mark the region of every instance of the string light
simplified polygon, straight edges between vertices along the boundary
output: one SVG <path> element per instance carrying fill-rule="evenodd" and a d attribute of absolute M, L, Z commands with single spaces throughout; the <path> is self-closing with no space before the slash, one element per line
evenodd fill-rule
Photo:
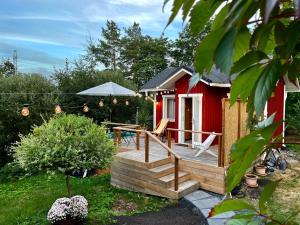
<path fill-rule="evenodd" d="M 117 99 L 115 97 L 113 100 L 113 104 L 117 104 Z"/>
<path fill-rule="evenodd" d="M 83 110 L 84 114 L 85 113 L 89 112 L 89 108 L 86 103 L 85 105 L 84 103 Z"/>
<path fill-rule="evenodd" d="M 126 106 L 130 105 L 129 104 L 129 101 L 127 99 L 125 102 Z"/>
<path fill-rule="evenodd" d="M 29 116 L 30 112 L 29 109 L 29 105 L 28 104 L 24 104 L 23 107 L 22 112 L 21 110 L 21 115 L 25 117 Z"/>
<path fill-rule="evenodd" d="M 102 99 L 101 99 L 99 103 L 99 107 L 101 107 L 101 109 L 104 105 L 104 103 Z"/>
<path fill-rule="evenodd" d="M 62 110 L 59 104 L 56 104 L 55 108 L 55 112 L 56 114 L 60 114 L 62 111 Z"/>

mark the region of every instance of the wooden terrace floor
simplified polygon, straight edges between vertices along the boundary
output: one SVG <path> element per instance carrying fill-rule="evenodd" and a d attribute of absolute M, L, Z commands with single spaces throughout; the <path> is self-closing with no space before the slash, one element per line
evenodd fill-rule
<path fill-rule="evenodd" d="M 184 159 L 192 161 L 198 163 L 203 164 L 207 164 L 213 166 L 218 166 L 218 158 L 211 155 L 205 152 L 196 157 L 195 156 L 198 151 L 197 149 L 192 149 L 191 147 L 177 144 L 173 142 L 172 143 L 171 149 L 180 156 Z M 152 157 L 153 158 L 158 158 L 155 156 L 167 156 L 167 151 L 160 146 L 157 142 L 151 141 L 151 138 L 149 141 L 149 149 L 150 161 Z M 135 139 L 133 139 L 127 138 L 128 143 L 126 143 L 124 139 L 122 140 L 121 145 L 122 149 L 125 150 L 136 150 L 136 148 Z M 140 150 L 142 151 L 136 153 L 137 155 L 137 159 L 139 159 L 143 160 L 142 156 L 144 153 L 144 140 L 141 136 L 140 141 Z M 217 156 L 218 154 L 218 145 L 215 145 L 211 147 L 211 149 Z"/>

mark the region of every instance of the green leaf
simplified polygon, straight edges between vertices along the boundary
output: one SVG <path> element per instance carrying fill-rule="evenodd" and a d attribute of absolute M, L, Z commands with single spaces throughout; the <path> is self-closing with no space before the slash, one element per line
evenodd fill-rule
<path fill-rule="evenodd" d="M 234 64 L 231 69 L 231 74 L 237 73 L 259 62 L 264 59 L 268 59 L 268 57 L 264 52 L 260 51 L 252 50 L 247 53 L 236 62 Z"/>
<path fill-rule="evenodd" d="M 224 34 L 225 28 L 222 27 L 222 28 L 212 31 L 203 39 L 197 48 L 195 54 L 195 62 L 194 62 L 196 70 L 201 75 L 204 71 L 208 72 L 210 71 L 213 64 L 213 54 L 216 48 L 216 43 L 220 43 L 219 42 Z"/>
<path fill-rule="evenodd" d="M 229 6 L 230 6 L 228 3 L 227 5 L 223 7 L 219 13 L 217 15 L 213 21 L 212 28 L 212 30 L 214 30 L 218 29 L 224 25 L 224 22 L 227 15 L 229 11 Z"/>
<path fill-rule="evenodd" d="M 265 15 L 265 19 L 264 17 L 265 23 L 267 23 L 271 14 L 271 13 L 276 5 L 277 4 L 277 0 L 268 0 L 264 2 L 266 2 Z"/>
<path fill-rule="evenodd" d="M 257 216 L 257 213 L 249 212 L 242 212 L 244 213 L 240 213 L 233 216 L 232 219 L 245 219 L 250 220 L 254 217 Z"/>
<path fill-rule="evenodd" d="M 236 39 L 234 50 L 234 61 L 238 60 L 239 59 L 248 51 L 249 47 L 250 37 L 250 33 L 247 27 L 242 27 L 239 31 L 237 36 Z"/>
<path fill-rule="evenodd" d="M 251 47 L 258 50 L 265 51 L 265 50 L 267 46 L 274 23 L 266 24 L 261 23 L 256 29 L 255 29 L 251 37 L 250 44 Z"/>
<path fill-rule="evenodd" d="M 230 220 L 225 224 L 230 225 L 247 225 L 249 220 L 245 219 L 232 219 Z"/>
<path fill-rule="evenodd" d="M 257 84 L 255 92 L 254 104 L 256 112 L 259 116 L 263 111 L 265 107 L 265 105 L 272 93 L 280 76 L 281 66 L 279 59 L 274 59 L 276 60 L 273 60 L 266 66 L 262 72 Z"/>
<path fill-rule="evenodd" d="M 258 79 L 263 69 L 260 65 L 255 65 L 241 72 L 233 82 L 232 85 L 230 92 L 230 101 L 232 105 L 235 101 L 236 101 L 238 97 L 240 97 L 242 101 L 246 102 L 248 97 L 252 93 L 254 89 Z"/>
<path fill-rule="evenodd" d="M 257 124 L 257 128 L 262 129 L 266 127 L 271 125 L 274 121 L 274 120 L 276 113 L 274 113 L 266 119 L 262 121 Z"/>
<path fill-rule="evenodd" d="M 204 28 L 207 23 L 218 7 L 221 5 L 222 1 L 206 0 L 201 0 L 196 3 L 190 14 L 191 16 L 190 23 L 190 27 L 193 34 L 196 35 L 200 33 Z"/>
<path fill-rule="evenodd" d="M 177 15 L 179 11 L 182 7 L 184 3 L 184 0 L 173 0 L 173 4 L 172 8 L 171 12 L 172 11 L 167 24 L 165 28 L 169 26 L 173 21 Z M 164 3 L 164 8 L 165 6 L 170 0 L 165 0 Z"/>
<path fill-rule="evenodd" d="M 238 33 L 238 29 L 236 28 L 231 28 L 224 36 L 219 43 L 218 46 L 215 51 L 214 60 L 216 64 L 217 68 L 218 68 L 223 72 L 226 74 L 229 74 L 231 68 L 233 63 L 233 58 L 235 41 Z"/>
<path fill-rule="evenodd" d="M 275 36 L 275 41 L 278 46 L 283 45 L 287 44 L 286 43 L 286 29 L 284 25 L 281 21 L 277 21 L 276 25 L 275 23 L 275 28 L 274 32 Z"/>
<path fill-rule="evenodd" d="M 270 200 L 279 182 L 280 181 L 269 181 L 269 182 L 264 188 L 264 189 L 261 194 L 259 200 L 259 205 L 260 213 L 263 214 L 267 213 L 267 204 Z"/>
<path fill-rule="evenodd" d="M 288 39 L 287 45 L 287 49 L 290 54 L 293 52 L 297 42 L 299 41 L 300 35 L 300 21 L 294 21 L 288 26 L 287 31 L 287 41 Z"/>
<path fill-rule="evenodd" d="M 187 0 L 183 2 L 185 3 L 183 5 L 182 9 L 183 7 L 182 13 L 183 17 L 183 21 L 185 21 L 192 7 L 196 0 Z"/>
<path fill-rule="evenodd" d="M 201 75 L 198 73 L 194 73 L 190 79 L 189 82 L 189 90 L 191 89 L 198 84 L 198 81 L 199 83 L 201 79 Z"/>
<path fill-rule="evenodd" d="M 227 212 L 234 211 L 249 210 L 255 212 L 256 210 L 256 208 L 248 202 L 244 200 L 240 199 L 228 199 L 230 200 L 226 200 L 213 207 L 210 212 L 208 217 L 213 217 L 213 216 Z"/>
<path fill-rule="evenodd" d="M 265 128 L 254 131 L 248 135 L 240 139 L 232 145 L 231 150 L 231 164 L 227 172 L 226 182 L 226 186 L 227 192 L 232 191 L 235 186 L 239 183 L 249 167 L 250 167 L 252 163 L 264 149 L 265 146 L 269 143 L 271 139 L 273 134 L 278 127 L 280 123 L 278 122 Z"/>

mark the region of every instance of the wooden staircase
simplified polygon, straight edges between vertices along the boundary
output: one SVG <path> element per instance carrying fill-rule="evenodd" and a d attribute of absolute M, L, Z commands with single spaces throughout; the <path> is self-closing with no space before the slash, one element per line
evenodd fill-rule
<path fill-rule="evenodd" d="M 149 154 L 149 162 L 145 163 L 144 159 L 145 155 L 144 151 L 136 151 L 131 151 L 119 153 L 116 155 L 112 164 L 112 169 L 111 184 L 114 186 L 133 191 L 174 199 L 178 199 L 198 189 L 199 187 L 199 182 L 191 179 L 190 174 L 179 170 L 178 173 L 178 191 L 175 190 L 175 164 L 172 162 L 171 157 L 154 155 Z"/>

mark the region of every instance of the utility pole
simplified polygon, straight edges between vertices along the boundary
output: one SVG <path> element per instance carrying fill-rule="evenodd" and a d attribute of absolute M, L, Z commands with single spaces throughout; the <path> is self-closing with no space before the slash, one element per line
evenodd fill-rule
<path fill-rule="evenodd" d="M 18 63 L 17 52 L 18 51 L 14 50 L 13 55 L 13 61 L 15 72 L 14 70 L 15 74 L 16 75 L 17 75 L 18 67 Z"/>

